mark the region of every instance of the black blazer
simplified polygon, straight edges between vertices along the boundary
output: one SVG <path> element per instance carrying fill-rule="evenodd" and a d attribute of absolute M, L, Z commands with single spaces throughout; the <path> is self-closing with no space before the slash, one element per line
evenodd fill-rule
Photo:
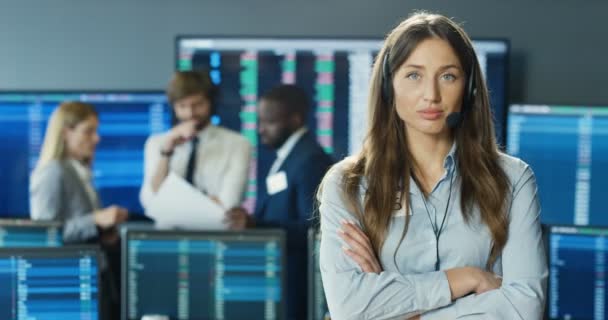
<path fill-rule="evenodd" d="M 331 158 L 324 151 L 310 132 L 306 132 L 295 145 L 277 172 L 285 172 L 287 179 L 287 188 L 273 195 L 268 195 L 266 187 L 257 190 L 259 195 L 255 212 L 256 225 L 260 227 L 279 228 L 286 230 L 287 238 L 287 299 L 289 319 L 304 319 L 306 314 L 307 270 L 307 230 L 311 224 L 315 193 L 323 177 L 333 162 Z M 266 180 L 267 173 L 260 178 Z"/>

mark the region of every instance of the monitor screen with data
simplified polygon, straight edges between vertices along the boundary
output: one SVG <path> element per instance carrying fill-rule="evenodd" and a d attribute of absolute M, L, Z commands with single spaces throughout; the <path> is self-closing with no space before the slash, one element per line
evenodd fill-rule
<path fill-rule="evenodd" d="M 123 235 L 122 288 L 123 320 L 139 320 L 145 315 L 162 315 L 174 319 L 284 319 L 285 304 L 284 306 L 285 289 L 283 280 L 285 272 L 284 232 L 279 230 L 255 230 L 243 232 L 209 232 L 163 231 L 127 229 Z"/>
<path fill-rule="evenodd" d="M 53 221 L 36 221 L 21 219 L 0 219 L 0 247 L 57 247 L 62 245 L 62 232 L 61 223 Z"/>
<path fill-rule="evenodd" d="M 549 249 L 549 283 L 547 304 L 549 319 L 606 319 L 606 306 L 607 298 L 605 291 L 608 284 L 606 276 L 606 270 L 608 242 L 608 229 L 600 228 L 573 226 L 550 226 L 547 233 Z"/>
<path fill-rule="evenodd" d="M 145 141 L 149 135 L 167 130 L 171 124 L 171 113 L 163 92 L 86 92 L 82 91 L 66 92 L 0 92 L 0 133 L 4 139 L 0 147 L 0 153 L 11 155 L 0 159 L 0 183 L 11 188 L 4 188 L 0 196 L 0 217 L 29 217 L 29 177 L 38 160 L 48 122 L 52 112 L 62 101 L 80 101 L 92 104 L 99 114 L 99 125 L 98 132 L 101 138 L 96 150 L 93 166 L 93 181 L 103 205 L 115 204 L 128 208 L 132 214 L 144 212 L 139 202 L 139 191 L 143 177 L 143 150 Z"/>
<path fill-rule="evenodd" d="M 605 201 L 608 182 L 608 107 L 602 107 L 546 105 L 511 105 L 508 118 L 508 139 L 507 152 L 528 163 L 536 176 L 541 207 L 541 222 L 547 224 L 608 226 L 608 216 L 605 209 Z"/>
<path fill-rule="evenodd" d="M 74 320 L 100 320 L 99 299 L 102 295 L 99 290 L 99 283 L 98 250 L 93 248 L 75 247 L 62 247 L 60 248 L 38 248 L 0 249 L 0 319 L 51 319 Z"/>
<path fill-rule="evenodd" d="M 331 320 L 324 292 L 319 263 L 319 255 L 321 235 L 319 231 L 314 228 L 310 228 L 308 235 L 308 242 L 309 264 L 308 272 L 309 276 L 308 293 L 308 314 L 309 312 L 308 320 Z"/>
<path fill-rule="evenodd" d="M 217 111 L 221 124 L 236 131 L 242 132 L 256 148 L 247 197 L 248 203 L 254 202 L 258 188 L 264 188 L 264 179 L 256 179 L 266 173 L 272 162 L 272 152 L 258 143 L 257 132 L 257 102 L 260 96 L 278 84 L 296 84 L 311 96 L 312 107 L 306 126 L 313 132 L 321 146 L 337 160 L 360 150 L 367 125 L 368 86 L 373 62 L 383 43 L 382 39 L 330 38 L 272 38 L 188 36 L 176 38 L 176 69 L 181 70 L 208 70 L 213 81 L 220 89 Z M 474 40 L 474 46 L 484 75 L 488 83 L 495 122 L 496 132 L 499 143 L 505 143 L 503 138 L 509 52 L 508 40 Z"/>

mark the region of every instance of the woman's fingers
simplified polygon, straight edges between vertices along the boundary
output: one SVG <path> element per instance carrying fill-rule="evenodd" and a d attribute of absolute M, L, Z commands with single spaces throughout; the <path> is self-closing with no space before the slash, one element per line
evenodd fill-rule
<path fill-rule="evenodd" d="M 379 263 L 367 237 L 357 226 L 349 223 L 343 223 L 343 229 L 339 229 L 338 233 L 345 242 L 348 247 L 343 247 L 344 252 L 358 264 L 364 272 L 371 272 L 378 273 L 382 271 Z"/>
<path fill-rule="evenodd" d="M 342 229 L 348 236 L 371 252 L 373 252 L 373 250 L 369 239 L 361 229 L 353 223 L 344 220 L 342 223 Z"/>
<path fill-rule="evenodd" d="M 372 273 L 379 273 L 382 271 L 381 269 L 375 260 L 375 258 L 370 259 L 368 256 L 359 254 L 359 253 L 352 250 L 346 247 L 343 247 L 343 251 L 360 266 L 363 272 Z"/>

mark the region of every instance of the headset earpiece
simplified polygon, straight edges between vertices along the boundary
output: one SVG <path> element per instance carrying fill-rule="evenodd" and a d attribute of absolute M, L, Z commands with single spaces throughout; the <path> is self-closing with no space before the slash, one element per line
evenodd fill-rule
<path fill-rule="evenodd" d="M 389 62 L 389 54 L 390 48 L 386 48 L 386 53 L 383 58 L 382 73 L 382 95 L 385 102 L 390 106 L 392 105 L 392 79 L 390 67 Z"/>
<path fill-rule="evenodd" d="M 469 72 L 467 82 L 464 93 L 465 93 L 463 100 L 462 109 L 461 114 L 462 112 L 463 116 L 467 113 L 474 107 L 474 103 L 476 94 L 476 83 L 475 70 L 476 58 L 474 58 Z"/>

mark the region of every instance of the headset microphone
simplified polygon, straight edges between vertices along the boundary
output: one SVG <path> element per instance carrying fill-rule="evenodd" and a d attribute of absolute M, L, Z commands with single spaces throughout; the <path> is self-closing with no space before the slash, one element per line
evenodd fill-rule
<path fill-rule="evenodd" d="M 456 128 L 460 123 L 462 119 L 462 112 L 453 112 L 449 114 L 446 119 L 446 122 L 449 128 Z"/>

